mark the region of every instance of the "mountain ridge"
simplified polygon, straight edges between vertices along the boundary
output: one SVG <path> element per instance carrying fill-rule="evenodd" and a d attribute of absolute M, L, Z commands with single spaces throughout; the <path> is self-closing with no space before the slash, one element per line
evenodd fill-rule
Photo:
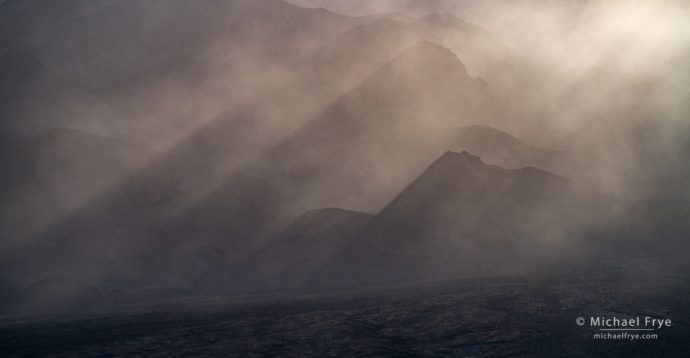
<path fill-rule="evenodd" d="M 458 57 L 446 47 L 427 41 L 420 41 L 389 61 L 352 90 L 266 153 L 268 172 L 263 175 L 282 179 L 285 185 L 299 184 L 318 188 L 333 180 L 344 182 L 351 178 L 356 182 L 348 187 L 361 193 L 356 196 L 334 192 L 339 198 L 325 198 L 311 203 L 304 208 L 333 206 L 365 211 L 375 210 L 362 195 L 378 195 L 371 202 L 380 202 L 397 189 L 419 167 L 442 153 L 437 141 L 447 123 L 461 124 L 464 120 L 494 116 L 486 88 L 470 76 Z M 375 167 L 386 161 L 401 166 L 394 171 L 386 173 Z M 411 152 L 409 148 L 417 146 L 417 151 Z M 285 191 L 301 191 L 292 188 Z M 382 185 L 388 187 L 380 191 Z"/>
<path fill-rule="evenodd" d="M 567 230 L 568 224 L 564 205 L 569 197 L 569 181 L 554 174 L 534 168 L 508 169 L 486 164 L 478 157 L 465 152 L 459 153 L 448 151 L 436 160 L 382 209 L 357 235 L 330 266 L 330 273 L 338 280 L 353 276 L 365 281 L 374 276 L 383 279 L 400 279 L 404 277 L 429 278 L 443 276 L 496 273 L 495 269 L 510 262 L 514 265 L 527 265 L 532 259 L 532 250 L 539 248 L 550 251 L 559 249 L 558 244 L 533 237 L 531 233 L 542 230 L 555 238 Z M 561 222 L 553 227 L 543 224 L 544 220 L 554 223 Z M 495 262 L 497 266 L 493 270 L 487 262 Z M 326 274 L 322 279 L 326 281 L 331 280 Z"/>

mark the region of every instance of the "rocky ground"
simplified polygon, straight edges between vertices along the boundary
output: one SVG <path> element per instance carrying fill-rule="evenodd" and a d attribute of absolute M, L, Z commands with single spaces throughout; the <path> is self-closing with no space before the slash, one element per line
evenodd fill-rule
<path fill-rule="evenodd" d="M 684 356 L 690 347 L 690 286 L 687 274 L 675 269 L 670 271 L 644 262 L 622 266 L 612 265 L 530 278 L 473 279 L 373 288 L 331 294 L 315 293 L 301 296 L 267 295 L 259 297 L 201 297 L 92 312 L 53 315 L 49 317 L 7 316 L 0 319 L 0 353 L 10 357 L 37 356 L 224 356 L 255 357 L 274 356 L 305 357 L 348 356 L 353 357 L 376 356 L 405 357 L 432 356 L 487 357 L 520 356 L 569 356 L 579 357 L 602 356 L 656 356 L 661 357 Z M 673 319 L 672 326 L 653 332 L 659 336 L 654 340 L 594 340 L 595 328 L 576 325 L 576 318 L 600 315 L 621 317 L 648 316 Z"/>

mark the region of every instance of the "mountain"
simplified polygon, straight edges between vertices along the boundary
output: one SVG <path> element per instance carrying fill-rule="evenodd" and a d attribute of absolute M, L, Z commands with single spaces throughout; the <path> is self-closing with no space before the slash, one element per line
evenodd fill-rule
<path fill-rule="evenodd" d="M 306 122 L 373 73 L 384 64 L 420 39 L 408 26 L 399 21 L 384 19 L 380 20 L 358 19 L 362 24 L 356 25 L 330 40 L 316 51 L 303 59 L 292 71 L 277 76 L 267 87 L 217 117 L 205 128 L 194 134 L 194 145 L 206 147 L 212 158 L 219 155 L 226 159 L 221 165 L 229 168 L 252 158 L 233 159 L 259 152 L 288 136 Z"/>
<path fill-rule="evenodd" d="M 340 1 L 334 0 L 289 0 L 290 2 L 301 6 L 314 7 L 323 7 L 340 13 L 359 16 L 400 12 L 423 16 L 433 13 L 454 11 L 458 12 L 471 8 L 473 4 L 467 1 L 447 0 L 381 0 L 374 3 L 363 0 Z"/>
<path fill-rule="evenodd" d="M 56 128 L 38 135 L 26 137 L 8 137 L 3 140 L 1 169 L 8 175 L 3 176 L 1 192 L 2 198 L 0 220 L 8 241 L 22 241 L 81 209 L 113 185 L 117 185 L 140 166 L 155 155 L 155 151 L 148 146 L 116 138 L 107 137 L 65 128 Z"/>
<path fill-rule="evenodd" d="M 484 34 L 482 30 L 455 17 L 432 16 L 421 19 L 391 16 L 352 18 L 352 27 L 327 42 L 316 51 L 302 60 L 293 71 L 276 76 L 266 88 L 224 113 L 209 124 L 210 129 L 201 135 L 206 138 L 198 141 L 218 152 L 227 153 L 228 141 L 243 148 L 240 152 L 251 153 L 263 150 L 279 141 L 283 140 L 336 101 L 397 56 L 419 42 L 443 40 L 448 43 L 461 44 L 458 48 L 463 57 L 473 58 L 470 45 Z M 227 136 L 232 136 L 231 142 Z"/>
<path fill-rule="evenodd" d="M 486 15 L 477 4 L 465 1 L 386 1 L 378 1 L 374 3 L 363 1 L 344 1 L 323 2 L 307 0 L 290 0 L 290 2 L 303 6 L 315 8 L 321 7 L 343 14 L 354 16 L 376 18 L 395 19 L 403 21 L 427 40 L 439 43 L 451 49 L 460 55 L 463 62 L 467 65 L 471 72 L 484 78 L 490 78 L 492 82 L 498 82 L 499 76 L 493 76 L 497 69 L 510 64 L 511 56 L 507 48 L 481 27 L 457 16 L 461 13 L 464 18 L 475 20 Z"/>
<path fill-rule="evenodd" d="M 243 266 L 243 274 L 254 288 L 262 286 L 273 289 L 281 288 L 298 287 L 309 284 L 314 276 L 318 275 L 319 270 L 334 259 L 342 249 L 374 216 L 370 214 L 334 208 L 329 208 L 309 211 L 299 216 L 272 238 L 268 245 L 247 259 Z"/>
<path fill-rule="evenodd" d="M 436 161 L 382 210 L 336 257 L 326 271 L 334 276 L 323 275 L 324 280 L 371 280 L 378 277 L 387 279 L 447 277 L 453 275 L 500 273 L 507 265 L 523 266 L 537 258 L 556 254 L 562 248 L 571 225 L 568 215 L 572 213 L 570 206 L 574 205 L 570 183 L 561 177 L 531 167 L 520 169 L 506 169 L 482 163 L 481 159 L 466 152 L 459 153 L 447 152 Z"/>
<path fill-rule="evenodd" d="M 438 141 L 444 135 L 446 128 L 477 121 L 490 123 L 498 120 L 500 111 L 489 88 L 480 80 L 470 77 L 461 61 L 448 49 L 431 42 L 420 42 L 401 53 L 285 140 L 267 153 L 264 166 L 269 171 L 261 176 L 279 179 L 286 191 L 297 193 L 308 207 L 336 206 L 374 212 L 399 190 L 410 177 L 427 163 L 445 151 Z"/>
<path fill-rule="evenodd" d="M 227 178 L 219 178 L 200 187 L 190 188 L 161 202 L 136 202 L 125 205 L 120 201 L 127 196 L 122 187 L 99 198 L 99 204 L 89 204 L 81 211 L 71 215 L 31 241 L 4 247 L 1 258 L 0 286 L 11 288 L 5 293 L 3 305 L 14 309 L 30 308 L 72 307 L 75 303 L 87 306 L 116 303 L 120 301 L 154 299 L 158 292 L 167 292 L 167 296 L 209 291 L 232 290 L 237 279 L 231 275 L 235 266 L 261 246 L 263 236 L 268 235 L 280 221 L 281 194 L 261 180 L 240 175 Z"/>
<path fill-rule="evenodd" d="M 0 246 L 0 285 L 7 288 L 2 298 L 7 307 L 51 307 L 77 303 L 86 304 L 103 303 L 136 297 L 151 298 L 150 286 L 182 292 L 231 288 L 230 270 L 249 254 L 262 246 L 262 240 L 282 224 L 285 207 L 284 195 L 265 181 L 237 173 L 198 173 L 194 181 L 186 181 L 175 166 L 150 164 L 159 154 L 144 145 L 67 129 L 56 129 L 38 135 L 24 138 L 8 137 L 0 146 L 2 171 L 9 174 L 2 177 L 0 222 L 4 239 Z"/>
<path fill-rule="evenodd" d="M 147 249 L 139 254 L 148 260 L 140 271 L 132 274 L 131 279 L 141 281 L 148 278 L 150 283 L 166 283 L 172 287 L 199 290 L 233 289 L 233 284 L 237 281 L 231 275 L 235 267 L 263 245 L 273 232 L 287 221 L 285 195 L 266 181 L 241 174 L 226 174 L 213 176 L 175 193 L 166 200 L 137 210 L 137 215 L 146 215 L 146 219 L 140 223 L 141 218 L 131 217 L 124 226 L 136 228 L 143 224 L 147 230 L 152 232 Z"/>
<path fill-rule="evenodd" d="M 450 14 L 432 14 L 419 18 L 395 14 L 380 15 L 362 19 L 363 24 L 355 26 L 328 43 L 307 59 L 302 67 L 308 68 L 311 73 L 304 75 L 313 76 L 317 79 L 343 76 L 346 84 L 353 85 L 365 78 L 364 74 L 369 74 L 407 48 L 421 41 L 431 41 L 451 48 L 463 58 L 472 56 L 476 49 L 469 50 L 474 41 L 488 41 L 487 31 Z M 340 88 L 348 89 L 348 85 Z"/>
<path fill-rule="evenodd" d="M 87 112 L 95 101 L 99 109 L 110 104 L 117 109 L 110 120 L 129 123 L 133 132 L 149 129 L 148 136 L 172 135 L 176 129 L 190 126 L 190 116 L 198 121 L 222 112 L 292 69 L 322 45 L 357 23 L 354 19 L 323 10 L 305 9 L 278 0 L 188 1 L 181 0 L 123 1 L 99 0 L 68 0 L 58 5 L 42 1 L 7 1 L 0 9 L 0 26 L 3 38 L 0 54 L 0 63 L 7 73 L 1 77 L 0 101 L 3 105 L 1 114 L 8 117 L 4 124 L 8 130 L 34 133 L 53 126 L 66 126 L 58 120 L 75 111 L 71 106 L 60 108 L 68 113 L 44 113 L 36 103 L 62 102 L 60 90 L 67 89 L 73 95 L 70 100 Z M 42 123 L 41 127 L 33 128 L 34 121 Z M 40 98 L 34 95 L 38 89 L 42 92 Z M 25 117 L 38 117 L 26 122 Z M 99 104 L 94 97 L 106 104 Z"/>
<path fill-rule="evenodd" d="M 203 1 L 192 3 L 180 0 L 167 1 L 159 0 L 143 2 L 128 0 L 121 1 L 101 0 L 68 0 L 59 6 L 44 2 L 11 1 L 0 8 L 0 17 L 8 41 L 3 43 L 4 53 L 24 49 L 40 60 L 52 56 L 51 61 L 42 61 L 41 65 L 53 71 L 56 76 L 71 76 L 71 81 L 85 84 L 90 88 L 99 87 L 126 79 L 135 79 L 166 68 L 170 70 L 188 61 L 195 62 L 205 60 L 197 53 L 220 39 L 231 48 L 237 46 L 238 54 L 227 53 L 225 60 L 234 61 L 236 56 L 242 56 L 241 49 L 252 49 L 281 56 L 282 62 L 289 58 L 297 58 L 312 51 L 318 42 L 311 44 L 302 39 L 322 35 L 326 38 L 345 30 L 349 25 L 349 18 L 322 10 L 304 9 L 281 1 L 267 0 Z"/>
<path fill-rule="evenodd" d="M 299 74 L 313 85 L 326 88 L 333 87 L 340 89 L 339 94 L 344 90 L 349 90 L 394 57 L 407 48 L 424 39 L 416 30 L 401 20 L 384 18 L 382 19 L 374 19 L 352 28 L 338 36 L 307 58 L 301 66 Z"/>
<path fill-rule="evenodd" d="M 514 169 L 532 166 L 547 169 L 551 171 L 559 172 L 559 161 L 564 159 L 566 153 L 553 150 L 545 149 L 531 145 L 507 133 L 492 127 L 480 125 L 472 125 L 458 128 L 447 132 L 447 146 L 455 151 L 465 151 L 477 154 L 485 162 L 506 168 Z"/>

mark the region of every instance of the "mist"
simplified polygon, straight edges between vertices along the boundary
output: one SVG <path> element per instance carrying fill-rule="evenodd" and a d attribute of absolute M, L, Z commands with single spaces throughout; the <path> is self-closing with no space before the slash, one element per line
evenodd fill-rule
<path fill-rule="evenodd" d="M 49 310 L 85 304 L 109 305 L 214 292 L 249 293 L 433 279 L 543 273 L 542 265 L 563 259 L 687 255 L 690 168 L 686 159 L 690 142 L 690 61 L 690 6 L 677 1 L 290 1 L 68 1 L 53 4 L 12 0 L 0 3 L 2 83 L 2 231 L 0 283 L 7 293 L 2 299 L 7 312 Z"/>

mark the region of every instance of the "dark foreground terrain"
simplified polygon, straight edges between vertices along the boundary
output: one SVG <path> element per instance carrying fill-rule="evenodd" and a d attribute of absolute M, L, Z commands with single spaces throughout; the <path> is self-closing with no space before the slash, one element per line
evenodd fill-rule
<path fill-rule="evenodd" d="M 403 357 L 426 356 L 496 357 L 511 356 L 646 356 L 669 357 L 686 355 L 690 346 L 690 311 L 688 274 L 669 274 L 681 271 L 643 261 L 624 265 L 609 264 L 605 267 L 530 279 L 475 279 L 367 289 L 336 294 L 311 294 L 298 297 L 278 295 L 246 298 L 204 297 L 122 308 L 116 311 L 104 311 L 45 317 L 4 317 L 0 323 L 0 350 L 3 356 L 228 356 L 251 357 L 274 356 L 388 356 Z M 673 319 L 672 326 L 654 331 L 658 338 L 645 340 L 594 340 L 597 328 L 576 325 L 577 317 L 614 316 L 619 317 L 648 316 Z"/>

